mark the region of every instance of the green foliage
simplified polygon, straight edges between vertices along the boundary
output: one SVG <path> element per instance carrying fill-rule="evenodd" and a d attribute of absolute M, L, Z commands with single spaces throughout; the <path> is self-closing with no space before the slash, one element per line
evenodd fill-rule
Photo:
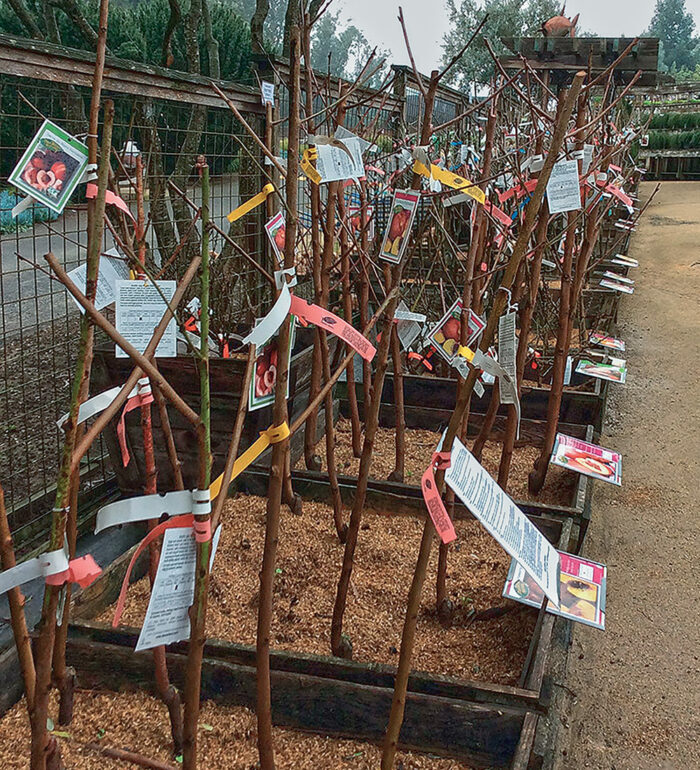
<path fill-rule="evenodd" d="M 683 130 L 700 129 L 700 113 L 672 113 L 662 113 L 654 115 L 650 123 L 650 129 Z"/>
<path fill-rule="evenodd" d="M 686 8 L 685 0 L 657 0 L 654 14 L 647 34 L 660 39 L 661 45 L 660 68 L 667 71 L 676 72 L 683 69 L 694 70 L 698 62 L 698 41 L 693 35 L 695 24 L 693 16 Z"/>
<path fill-rule="evenodd" d="M 507 51 L 500 41 L 501 37 L 523 37 L 539 35 L 542 24 L 561 10 L 561 0 L 446 0 L 451 27 L 443 41 L 444 58 L 445 63 L 462 48 L 487 13 L 489 17 L 487 23 L 460 62 L 452 69 L 452 84 L 466 86 L 472 82 L 487 83 L 493 74 L 494 64 L 482 40 L 485 36 L 499 55 Z"/>
<path fill-rule="evenodd" d="M 163 36 L 170 16 L 169 0 L 141 0 L 137 3 L 115 2 L 110 8 L 107 45 L 110 55 L 151 65 L 162 65 Z M 251 48 L 249 20 L 236 11 L 236 6 L 222 0 L 209 0 L 213 34 L 220 44 L 221 78 L 251 82 Z M 63 13 L 58 10 L 57 18 L 61 41 L 64 46 L 85 50 L 92 50 L 74 23 Z M 6 0 L 0 0 L 0 33 L 24 36 L 28 34 L 16 17 Z M 172 48 L 174 59 L 170 66 L 174 70 L 189 71 L 181 23 L 174 34 Z M 79 0 L 79 6 L 93 29 L 97 28 L 99 3 Z M 200 32 L 200 51 L 204 74 L 208 70 L 203 28 Z M 25 0 L 25 5 L 31 9 L 32 0 Z"/>
<path fill-rule="evenodd" d="M 340 20 L 340 13 L 326 12 L 312 29 L 311 61 L 313 68 L 320 72 L 329 72 L 333 75 L 353 78 L 357 76 L 371 53 L 372 48 L 360 30 L 353 25 L 342 27 Z M 379 52 L 375 63 L 387 56 L 386 52 Z"/>
<path fill-rule="evenodd" d="M 655 150 L 675 150 L 700 149 L 700 129 L 695 130 L 679 131 L 653 130 L 649 132 L 649 148 Z"/>

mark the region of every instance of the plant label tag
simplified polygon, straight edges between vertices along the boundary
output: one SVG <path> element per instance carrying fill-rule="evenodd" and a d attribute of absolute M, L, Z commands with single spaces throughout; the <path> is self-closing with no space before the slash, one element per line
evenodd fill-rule
<path fill-rule="evenodd" d="M 171 302 L 176 289 L 176 280 L 158 281 L 156 286 L 149 281 L 135 280 L 116 280 L 116 330 L 142 354 L 150 342 L 156 327 L 168 310 L 167 302 Z M 177 326 L 174 316 L 170 321 L 162 338 L 155 352 L 155 357 L 175 357 L 177 353 Z M 129 358 L 127 353 L 116 345 L 115 354 L 117 358 Z"/>
<path fill-rule="evenodd" d="M 145 618 L 135 650 L 137 652 L 187 639 L 190 634 L 189 609 L 194 599 L 196 560 L 196 546 L 194 530 L 190 527 L 181 527 L 166 530 L 164 534 L 161 555 Z M 210 564 L 211 569 L 221 533 L 220 525 L 213 537 Z"/>
<path fill-rule="evenodd" d="M 445 481 L 470 511 L 511 556 L 525 569 L 554 605 L 559 606 L 559 555 L 554 547 L 516 505 L 459 440 L 455 438 L 452 449 L 450 466 L 445 473 Z"/>
<path fill-rule="evenodd" d="M 274 95 L 275 87 L 273 83 L 266 81 L 261 81 L 261 100 L 263 105 L 269 104 L 274 107 L 275 97 Z"/>
<path fill-rule="evenodd" d="M 581 198 L 577 160 L 561 160 L 554 165 L 547 187 L 547 196 L 550 215 L 581 209 Z"/>
<path fill-rule="evenodd" d="M 111 249 L 100 256 L 97 287 L 94 305 L 96 309 L 101 310 L 116 301 L 116 281 L 121 280 L 129 280 L 130 272 L 127 261 L 121 257 L 117 249 Z M 68 273 L 68 276 L 82 292 L 86 295 L 87 264 L 85 263 Z M 85 312 L 83 306 L 69 293 L 81 313 Z"/>
<path fill-rule="evenodd" d="M 516 312 L 511 312 L 500 317 L 499 324 L 498 359 L 501 365 L 511 379 L 513 383 L 517 383 L 516 360 L 517 347 L 516 326 Z M 501 387 L 499 390 L 501 404 L 513 404 L 517 402 L 517 385 L 515 395 L 511 390 Z"/>

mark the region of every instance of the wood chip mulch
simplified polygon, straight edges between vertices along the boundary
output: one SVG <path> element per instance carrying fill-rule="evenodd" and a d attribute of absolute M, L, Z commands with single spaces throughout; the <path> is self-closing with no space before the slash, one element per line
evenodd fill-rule
<path fill-rule="evenodd" d="M 533 500 L 546 505 L 570 505 L 578 478 L 576 474 L 556 466 L 549 466 L 545 485 L 538 497 L 533 497 L 528 491 L 528 475 L 541 451 L 536 446 L 521 446 L 514 448 L 507 492 L 515 500 Z M 405 483 L 417 486 L 430 461 L 432 454 L 440 439 L 441 433 L 423 429 L 406 429 Z M 370 478 L 386 480 L 395 467 L 395 428 L 379 428 L 373 449 Z M 339 474 L 357 477 L 360 461 L 352 453 L 352 427 L 349 419 L 341 418 L 336 425 L 335 463 Z M 490 441 L 485 444 L 481 463 L 493 477 L 497 479 L 502 447 L 500 442 Z M 322 460 L 323 468 L 327 467 L 325 437 L 317 445 L 315 450 Z M 303 457 L 297 464 L 297 468 L 303 467 Z M 471 440 L 468 444 L 471 449 Z"/>
<path fill-rule="evenodd" d="M 62 757 L 68 770 L 126 770 L 137 765 L 107 757 L 85 746 L 89 743 L 98 743 L 102 746 L 129 750 L 172 765 L 173 769 L 180 767 L 172 758 L 170 732 L 167 711 L 160 701 L 143 693 L 98 693 L 90 691 L 76 691 L 74 722 L 69 726 L 55 729 L 67 735 L 59 738 Z M 199 720 L 198 743 L 199 767 L 215 770 L 255 770 L 258 766 L 256 719 L 254 713 L 244 708 L 229 708 L 204 702 Z M 332 739 L 275 727 L 274 740 L 277 767 L 281 770 L 311 770 L 346 768 L 357 770 L 375 770 L 379 765 L 381 752 L 379 747 L 361 741 Z M 29 727 L 25 703 L 23 699 L 0 720 L 0 762 L 4 770 L 29 770 Z M 397 766 L 409 770 L 470 770 L 467 766 L 450 759 L 400 752 L 397 756 Z M 51 713 L 55 716 L 58 706 L 53 700 Z"/>
<path fill-rule="evenodd" d="M 536 612 L 500 597 L 511 558 L 475 520 L 454 522 L 459 540 L 450 548 L 447 584 L 448 594 L 458 609 L 455 626 L 447 631 L 439 623 L 435 609 L 435 585 L 438 547 L 434 545 L 424 588 L 412 668 L 427 672 L 512 685 L 517 682 L 534 627 Z M 343 553 L 332 523 L 332 511 L 326 504 L 304 501 L 302 515 L 295 515 L 283 507 L 278 549 L 271 644 L 276 648 L 325 655 L 330 655 L 330 622 Z M 366 511 L 363 517 L 343 629 L 352 637 L 355 660 L 396 665 L 407 598 L 424 524 L 418 519 Z M 209 637 L 255 645 L 260 565 L 263 547 L 266 499 L 241 495 L 226 502 L 223 529 L 214 567 L 209 606 L 207 629 Z M 148 580 L 143 579 L 130 588 L 122 623 L 131 626 L 141 626 L 149 596 Z M 501 617 L 470 622 L 472 612 L 507 606 L 511 611 Z M 97 619 L 110 623 L 112 610 L 107 610 Z"/>

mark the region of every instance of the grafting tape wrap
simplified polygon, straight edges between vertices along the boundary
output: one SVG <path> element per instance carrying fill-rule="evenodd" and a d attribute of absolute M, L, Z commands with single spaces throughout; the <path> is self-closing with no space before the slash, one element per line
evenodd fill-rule
<path fill-rule="evenodd" d="M 211 522 L 209 515 L 211 512 L 211 506 L 210 489 L 197 489 L 192 491 L 193 509 L 193 525 L 196 543 L 204 543 L 211 540 Z M 206 516 L 206 519 L 198 519 L 197 516 Z"/>
<path fill-rule="evenodd" d="M 149 379 L 146 377 L 139 379 L 135 389 L 136 393 L 130 396 L 124 407 L 117 427 L 117 431 L 123 464 L 125 468 L 130 462 L 130 455 L 126 441 L 125 430 L 125 420 L 126 414 L 137 408 L 144 406 L 153 402 L 154 399 Z"/>
<path fill-rule="evenodd" d="M 291 288 L 298 284 L 295 267 L 285 269 L 281 269 L 274 272 L 275 283 L 278 290 L 282 290 L 285 285 Z M 288 282 L 287 277 L 291 278 Z"/>
<path fill-rule="evenodd" d="M 4 593 L 36 578 L 43 577 L 48 585 L 60 586 L 68 582 L 76 582 L 83 587 L 89 586 L 102 571 L 90 554 L 69 561 L 66 551 L 62 548 L 42 554 L 4 571 L 0 572 L 0 594 Z"/>
<path fill-rule="evenodd" d="M 229 479 L 224 483 L 224 474 L 221 474 L 210 486 L 211 499 L 216 499 L 223 485 L 226 489 L 230 483 L 251 464 L 272 444 L 283 441 L 289 437 L 290 433 L 288 424 L 286 422 L 281 425 L 271 427 L 261 433 L 259 438 L 241 455 L 236 459 Z"/>

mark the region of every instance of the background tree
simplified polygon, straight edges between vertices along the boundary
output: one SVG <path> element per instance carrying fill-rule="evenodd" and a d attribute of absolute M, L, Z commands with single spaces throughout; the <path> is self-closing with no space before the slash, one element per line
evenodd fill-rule
<path fill-rule="evenodd" d="M 661 43 L 660 68 L 666 71 L 694 70 L 699 61 L 698 39 L 694 37 L 695 22 L 692 14 L 686 8 L 685 0 L 657 0 L 654 14 L 647 34 L 660 39 Z"/>
<path fill-rule="evenodd" d="M 467 0 L 446 0 L 451 28 L 443 40 L 444 62 L 448 61 L 462 48 L 487 12 L 490 16 L 479 38 L 488 38 L 499 53 L 506 50 L 500 41 L 500 37 L 517 37 L 540 36 L 542 23 L 561 11 L 561 0 Z M 487 83 L 493 72 L 493 63 L 481 39 L 473 44 L 451 72 L 451 81 L 453 85 L 468 87 L 471 82 Z"/>
<path fill-rule="evenodd" d="M 350 78 L 356 77 L 371 53 L 372 47 L 359 29 L 353 25 L 347 26 L 342 25 L 339 12 L 334 13 L 326 12 L 314 27 L 312 35 L 311 58 L 312 67 L 321 72 L 330 71 L 331 75 L 344 76 Z M 386 52 L 382 52 L 378 58 L 387 57 Z"/>
<path fill-rule="evenodd" d="M 251 47 L 250 26 L 237 4 L 212 0 L 208 3 L 202 3 L 202 16 L 198 31 L 199 62 L 190 62 L 185 42 L 184 27 L 179 19 L 175 25 L 168 44 L 164 47 L 164 39 L 174 5 L 180 10 L 180 4 L 174 0 L 141 0 L 136 3 L 115 3 L 110 10 L 110 23 L 108 33 L 108 51 L 113 56 L 153 65 L 164 65 L 176 70 L 189 71 L 200 68 L 203 73 L 216 77 L 249 82 L 250 78 Z M 32 25 L 27 25 L 17 10 L 32 11 L 32 0 L 0 0 L 0 33 L 16 35 L 54 42 L 49 35 L 42 16 L 31 13 Z M 82 2 L 74 6 L 84 19 L 79 26 L 65 11 L 55 15 L 59 43 L 69 47 L 90 51 L 95 49 L 90 43 L 88 29 L 96 29 L 98 4 Z M 207 34 L 207 16 L 220 53 L 216 55 Z M 167 63 L 163 61 L 163 48 L 169 49 L 170 57 Z M 181 16 L 186 17 L 189 10 L 187 3 L 183 3 Z M 63 9 L 64 2 L 58 8 Z"/>

